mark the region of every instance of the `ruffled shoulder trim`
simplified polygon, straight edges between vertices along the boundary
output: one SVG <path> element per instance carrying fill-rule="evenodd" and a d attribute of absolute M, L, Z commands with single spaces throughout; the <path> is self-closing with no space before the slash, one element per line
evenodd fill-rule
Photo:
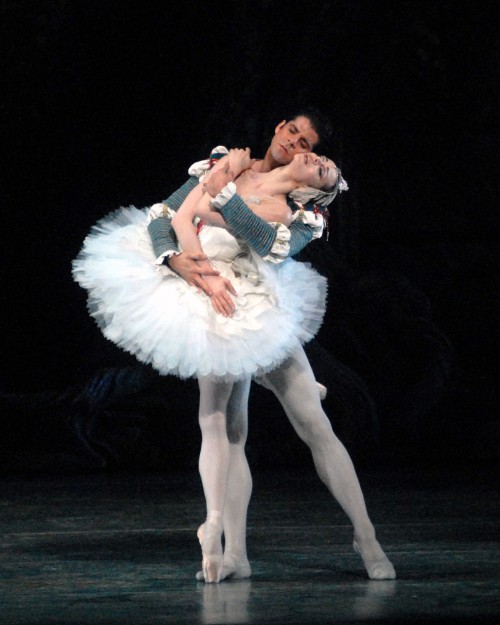
<path fill-rule="evenodd" d="M 302 223 L 308 226 L 312 229 L 313 239 L 321 238 L 324 229 L 326 225 L 327 211 L 317 206 L 310 203 L 303 205 L 296 204 L 300 207 L 293 212 L 292 219 L 295 222 Z"/>
<path fill-rule="evenodd" d="M 175 215 L 176 211 L 170 208 L 167 204 L 163 203 L 156 203 L 150 207 L 147 213 L 147 222 L 148 224 L 155 219 L 159 217 L 167 217 L 170 219 Z"/>
<path fill-rule="evenodd" d="M 211 152 L 209 158 L 193 163 L 188 170 L 189 175 L 199 177 L 197 178 L 201 180 L 206 173 L 216 162 L 229 153 L 229 150 L 224 146 L 216 146 Z"/>

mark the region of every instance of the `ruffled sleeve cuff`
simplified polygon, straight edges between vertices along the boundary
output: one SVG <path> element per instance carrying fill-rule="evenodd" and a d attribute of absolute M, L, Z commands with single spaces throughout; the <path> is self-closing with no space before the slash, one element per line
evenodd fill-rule
<path fill-rule="evenodd" d="M 290 242 L 291 234 L 289 229 L 283 224 L 275 222 L 268 223 L 275 228 L 276 233 L 276 237 L 269 253 L 262 257 L 264 261 L 277 264 L 284 261 L 290 255 Z"/>
<path fill-rule="evenodd" d="M 235 195 L 236 191 L 236 187 L 235 183 L 231 181 L 220 191 L 210 203 L 213 209 L 219 210 L 227 204 L 231 198 Z"/>
<path fill-rule="evenodd" d="M 172 256 L 180 254 L 180 252 L 176 250 L 170 250 L 165 252 L 164 252 L 159 256 L 156 259 L 154 264 L 157 266 L 162 266 L 168 270 L 168 272 L 176 275 L 169 267 L 166 261 L 172 257 Z"/>

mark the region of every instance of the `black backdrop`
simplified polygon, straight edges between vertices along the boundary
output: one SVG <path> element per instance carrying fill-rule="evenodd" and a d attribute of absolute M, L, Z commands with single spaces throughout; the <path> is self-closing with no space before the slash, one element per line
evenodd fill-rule
<path fill-rule="evenodd" d="M 396 458 L 496 460 L 499 436 L 497 367 L 498 351 L 498 182 L 499 26 L 490 3 L 474 2 L 253 1 L 168 3 L 157 0 L 137 2 L 5 1 L 0 8 L 2 56 L 2 286 L 4 311 L 1 386 L 6 470 L 179 465 L 196 457 L 196 385 L 159 377 L 104 340 L 85 310 L 85 293 L 71 280 L 71 263 L 92 223 L 109 211 L 124 205 L 146 206 L 166 197 L 186 176 L 186 167 L 217 144 L 248 146 L 261 155 L 276 124 L 294 107 L 316 104 L 331 118 L 336 130 L 329 150 L 344 172 L 351 188 L 332 208 L 330 237 L 310 246 L 301 257 L 329 276 L 329 314 L 317 340 L 308 349 L 318 377 L 330 387 L 326 407 L 337 430 L 360 461 L 372 462 L 380 456 Z M 253 391 L 250 453 L 255 463 L 265 463 L 271 443 L 275 462 L 303 456 L 273 400 L 258 388 Z"/>

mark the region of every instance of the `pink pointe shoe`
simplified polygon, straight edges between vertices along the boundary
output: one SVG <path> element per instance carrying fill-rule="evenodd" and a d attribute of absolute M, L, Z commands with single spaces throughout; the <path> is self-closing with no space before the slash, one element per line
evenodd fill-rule
<path fill-rule="evenodd" d="M 223 553 L 221 539 L 222 532 L 219 525 L 207 521 L 199 527 L 197 534 L 202 550 L 202 569 L 205 583 L 219 583 L 223 565 Z"/>
<path fill-rule="evenodd" d="M 229 579 L 233 580 L 250 578 L 251 574 L 251 568 L 247 558 L 245 557 L 232 557 L 231 554 L 224 554 L 222 571 L 220 575 L 220 581 Z M 196 581 L 205 581 L 205 576 L 203 571 L 198 571 L 196 574 Z"/>

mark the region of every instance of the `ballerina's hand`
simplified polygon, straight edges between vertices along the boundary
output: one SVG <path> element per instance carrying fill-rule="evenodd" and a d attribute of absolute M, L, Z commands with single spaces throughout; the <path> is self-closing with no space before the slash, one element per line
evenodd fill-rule
<path fill-rule="evenodd" d="M 234 176 L 229 167 L 229 162 L 226 162 L 223 167 L 209 173 L 203 184 L 203 190 L 208 193 L 211 197 L 215 197 L 229 182 L 234 180 Z"/>
<path fill-rule="evenodd" d="M 211 297 L 212 305 L 217 314 L 221 314 L 226 317 L 231 317 L 235 309 L 235 305 L 230 295 L 238 296 L 231 282 L 227 279 L 220 276 L 207 276 L 207 281 L 211 288 L 212 293 Z"/>

